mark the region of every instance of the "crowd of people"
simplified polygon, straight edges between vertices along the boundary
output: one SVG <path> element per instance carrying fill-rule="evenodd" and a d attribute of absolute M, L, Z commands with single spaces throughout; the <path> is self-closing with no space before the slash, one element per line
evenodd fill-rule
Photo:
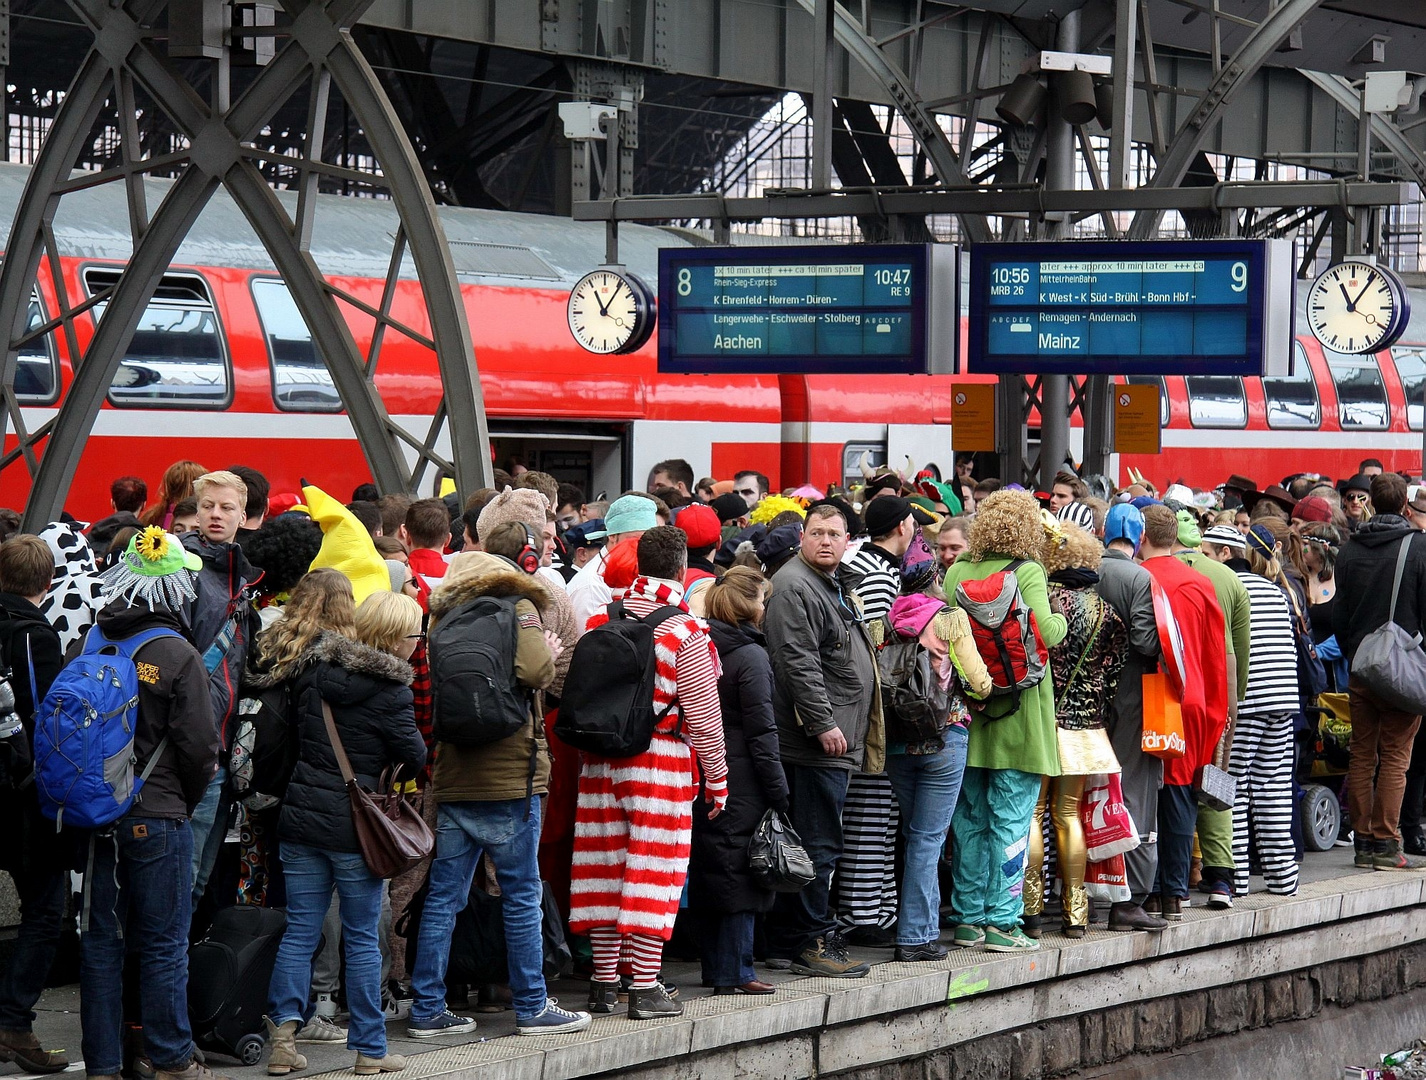
<path fill-rule="evenodd" d="M 114 481 L 112 514 L 90 525 L 67 517 L 30 536 L 0 511 L 0 649 L 16 704 L 0 728 L 1 857 L 19 892 L 23 925 L 0 991 L 0 1058 L 41 1073 L 66 1069 L 68 1056 L 42 1046 L 31 1026 L 70 908 L 70 871 L 79 871 L 83 1057 L 88 1076 L 206 1080 L 188 1011 L 188 950 L 224 907 L 282 907 L 287 915 L 265 1000 L 269 1075 L 305 1069 L 304 1043 L 346 1043 L 359 1076 L 401 1071 L 385 1040 L 389 1020 L 417 1038 L 474 1031 L 473 1011 L 513 1008 L 521 1036 L 580 1032 L 624 1001 L 633 1020 L 679 1015 L 679 991 L 661 972 L 666 948 L 697 954 L 715 994 L 775 994 L 754 965 L 840 979 L 868 974 L 848 945 L 885 949 L 899 961 L 938 962 L 950 947 L 1033 952 L 1047 930 L 1083 937 L 1094 915 L 1083 808 L 1089 788 L 1113 776 L 1130 833 L 1108 929 L 1158 933 L 1192 901 L 1227 909 L 1259 872 L 1272 894 L 1294 894 L 1303 850 L 1294 788 L 1323 690 L 1349 694 L 1352 726 L 1344 835 L 1360 868 L 1426 869 L 1426 755 L 1419 724 L 1350 667 L 1362 639 L 1391 620 L 1418 636 L 1426 609 L 1426 489 L 1368 459 L 1344 482 L 1305 473 L 1262 488 L 1236 474 L 1212 491 L 1059 473 L 1043 493 L 973 475 L 967 459 L 950 476 L 869 469 L 860 485 L 775 492 L 756 470 L 718 482 L 674 458 L 653 468 L 646 489 L 604 499 L 514 462 L 489 488 L 416 500 L 363 485 L 345 505 L 316 486 L 276 493 L 256 469 L 175 462 L 150 498 L 140 477 Z M 133 660 L 132 806 L 96 829 L 56 820 L 38 730 L 71 666 L 97 654 Z M 389 879 L 372 871 L 352 809 L 350 779 L 368 792 L 401 794 L 435 834 L 430 855 Z M 749 845 L 770 814 L 793 832 L 812 867 L 802 888 L 778 892 L 749 864 Z M 499 974 L 464 985 L 461 919 L 480 918 L 472 894 L 496 896 L 505 953 Z M 578 722 L 627 689 L 646 731 L 626 747 L 577 748 Z M 545 986 L 551 941 L 568 946 L 590 982 L 583 1010 L 560 1006 Z M 619 685 L 619 657 L 647 642 L 648 684 Z"/>

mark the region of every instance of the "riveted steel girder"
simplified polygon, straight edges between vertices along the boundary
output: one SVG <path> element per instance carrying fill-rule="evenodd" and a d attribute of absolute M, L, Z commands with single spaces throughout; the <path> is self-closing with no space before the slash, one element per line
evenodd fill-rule
<path fill-rule="evenodd" d="M 57 516 L 101 405 L 145 308 L 190 227 L 220 185 L 229 191 L 278 267 L 333 379 L 378 486 L 387 491 L 411 490 L 415 481 L 402 444 L 455 475 L 458 486 L 470 488 L 489 483 L 488 435 L 470 333 L 448 247 L 427 184 L 378 80 L 347 32 L 372 0 L 279 0 L 289 22 L 284 47 L 229 107 L 210 106 L 154 43 L 151 28 L 167 0 L 68 0 L 96 39 L 67 96 L 21 197 L 0 277 L 0 326 L 10 328 L 0 378 L 7 409 L 0 411 L 0 435 L 12 410 L 19 344 L 25 333 L 28 302 L 44 257 L 57 258 L 52 225 L 70 170 L 109 99 L 131 108 L 133 85 L 142 88 L 189 144 L 185 152 L 144 159 L 136 146 L 124 144 L 123 166 L 95 180 L 121 180 L 129 187 L 134 253 L 106 302 L 90 345 L 73 358 L 74 377 L 51 427 L 27 438 L 23 459 L 33 463 L 32 445 L 47 437 L 24 516 L 30 528 Z M 436 353 L 446 397 L 435 414 L 450 425 L 452 462 L 434 452 L 440 424 L 419 437 L 403 431 L 389 416 L 372 380 L 385 327 L 411 331 L 390 318 L 389 305 L 402 258 L 394 257 L 382 310 L 365 312 L 377 319 L 371 355 L 362 356 L 337 301 L 362 306 L 326 282 L 306 244 L 315 210 L 313 175 L 341 171 L 320 161 L 320 131 L 296 163 L 302 174 L 295 222 L 254 164 L 262 155 L 248 144 L 271 116 L 307 85 L 324 109 L 326 86 L 335 84 L 366 136 L 382 172 L 373 182 L 388 189 L 401 219 L 398 246 L 411 251 L 430 321 L 430 337 L 415 336 Z M 137 178 L 160 163 L 184 169 L 149 221 Z"/>
<path fill-rule="evenodd" d="M 1148 186 L 1159 188 L 1178 186 L 1237 90 L 1253 77 L 1303 19 L 1322 4 L 1325 0 L 1285 0 L 1264 16 L 1230 60 L 1218 72 L 1180 130 L 1168 145 Z M 1135 216 L 1127 233 L 1131 239 L 1145 239 L 1152 235 L 1159 222 L 1158 212 L 1141 212 Z"/>
<path fill-rule="evenodd" d="M 970 186 L 960 161 L 935 117 L 926 107 L 907 75 L 886 54 L 841 5 L 834 3 L 834 33 L 837 40 L 858 63 L 883 86 L 926 154 L 938 178 L 948 187 Z M 960 220 L 970 242 L 987 242 L 990 238 L 989 227 L 983 217 L 962 214 Z M 796 0 L 809 14 L 815 10 L 815 0 Z"/>
<path fill-rule="evenodd" d="M 1372 134 L 1383 142 L 1412 173 L 1418 185 L 1426 189 L 1426 155 L 1385 115 L 1373 115 L 1371 119 Z M 1300 73 L 1310 82 L 1329 95 L 1344 111 L 1358 112 L 1361 94 L 1345 79 L 1338 75 L 1304 70 Z"/>

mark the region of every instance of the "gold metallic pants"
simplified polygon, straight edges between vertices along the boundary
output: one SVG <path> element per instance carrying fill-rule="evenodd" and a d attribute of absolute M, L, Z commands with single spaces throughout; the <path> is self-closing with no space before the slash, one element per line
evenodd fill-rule
<path fill-rule="evenodd" d="M 1084 883 L 1086 864 L 1086 845 L 1079 812 L 1086 777 L 1068 775 L 1055 778 L 1044 777 L 1031 825 L 1024 891 L 1025 915 L 1040 915 L 1044 905 L 1044 846 L 1042 823 L 1053 792 L 1052 817 L 1056 838 L 1059 874 L 1063 885 L 1064 922 L 1066 926 L 1088 926 L 1089 908 Z"/>

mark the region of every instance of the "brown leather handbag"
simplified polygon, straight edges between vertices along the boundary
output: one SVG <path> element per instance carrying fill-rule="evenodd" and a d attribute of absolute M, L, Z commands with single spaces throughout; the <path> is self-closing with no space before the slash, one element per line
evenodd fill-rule
<path fill-rule="evenodd" d="M 395 773 L 390 767 L 382 773 L 377 794 L 368 793 L 358 783 L 338 733 L 330 706 L 324 700 L 322 706 L 324 721 L 349 798 L 358 846 L 368 869 L 378 878 L 389 879 L 402 873 L 431 853 L 434 846 L 434 835 L 421 816 L 403 795 L 395 790 Z"/>

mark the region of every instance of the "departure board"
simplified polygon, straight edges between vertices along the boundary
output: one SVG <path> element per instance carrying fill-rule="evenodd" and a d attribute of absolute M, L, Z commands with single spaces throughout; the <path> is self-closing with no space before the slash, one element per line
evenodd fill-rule
<path fill-rule="evenodd" d="M 1110 242 L 981 244 L 971 251 L 969 370 L 974 373 L 1158 374 L 1286 375 L 1290 370 L 1295 281 L 1289 241 Z"/>
<path fill-rule="evenodd" d="M 951 245 L 849 245 L 837 246 L 663 249 L 660 253 L 659 294 L 659 370 L 674 373 L 919 373 L 953 369 L 955 358 L 957 252 Z"/>

